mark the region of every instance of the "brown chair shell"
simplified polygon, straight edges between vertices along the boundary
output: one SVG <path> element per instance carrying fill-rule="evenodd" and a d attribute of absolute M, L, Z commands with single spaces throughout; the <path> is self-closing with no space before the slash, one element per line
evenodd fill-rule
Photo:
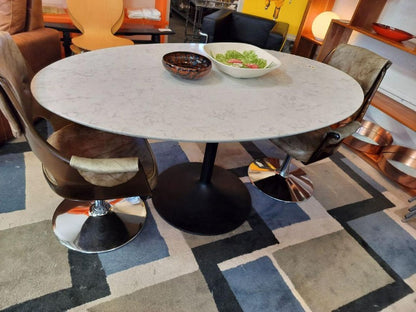
<path fill-rule="evenodd" d="M 73 124 L 56 116 L 40 107 L 32 97 L 29 86 L 31 75 L 20 52 L 8 33 L 0 32 L 0 62 L 8 65 L 0 67 L 0 86 L 2 105 L 15 114 L 14 118 L 18 123 L 32 150 L 42 163 L 48 182 L 58 195 L 67 198 L 81 200 L 109 199 L 119 197 L 125 197 L 139 195 L 149 196 L 151 192 L 150 186 L 154 187 L 156 182 L 157 170 L 149 143 L 144 139 L 128 137 L 104 132 Z M 70 166 L 70 157 L 76 153 L 76 156 L 106 158 L 137 156 L 140 160 L 140 169 L 135 176 L 126 182 L 112 187 L 102 187 L 89 183 L 80 175 L 78 171 Z M 35 122 L 40 119 L 45 119 L 51 121 L 52 125 L 67 126 L 57 130 L 51 137 L 49 143 L 36 132 Z M 107 150 L 100 148 L 103 144 Z M 143 164 L 147 165 L 145 170 Z"/>
<path fill-rule="evenodd" d="M 290 161 L 294 158 L 306 164 L 315 162 L 330 156 L 338 149 L 343 140 L 351 135 L 360 127 L 360 123 L 367 109 L 391 62 L 373 52 L 363 48 L 347 44 L 341 44 L 336 48 L 325 58 L 324 62 L 345 72 L 355 79 L 360 85 L 364 94 L 364 99 L 359 109 L 351 116 L 335 125 L 329 125 L 321 129 L 297 135 L 273 139 L 270 141 L 286 153 L 286 158 L 280 169 L 270 164 L 279 162 L 268 159 L 254 161 L 249 167 L 249 179 L 264 192 L 274 198 L 290 202 L 301 201 L 307 199 L 312 195 L 313 187 L 305 172 L 300 169 L 290 169 Z M 274 183 L 274 187 L 269 186 Z"/>

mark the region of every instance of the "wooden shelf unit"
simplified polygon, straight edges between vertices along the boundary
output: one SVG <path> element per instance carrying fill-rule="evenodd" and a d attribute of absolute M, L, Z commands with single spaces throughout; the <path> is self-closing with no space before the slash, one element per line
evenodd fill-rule
<path fill-rule="evenodd" d="M 311 30 L 312 24 L 316 16 L 325 11 L 332 10 L 335 0 L 309 0 L 306 7 L 304 15 L 299 28 L 292 52 L 294 54 L 306 57 L 311 58 L 315 55 L 317 49 L 323 42 L 315 39 L 313 35 Z"/>
<path fill-rule="evenodd" d="M 311 25 L 315 17 L 321 12 L 332 9 L 334 1 L 318 1 L 310 0 L 307 5 L 303 19 L 297 35 L 292 53 L 309 58 L 313 58 L 318 47 L 320 46 L 317 60 L 322 61 L 329 52 L 341 43 L 347 43 L 353 31 L 355 31 L 416 56 L 416 44 L 408 41 L 402 42 L 397 42 L 381 36 L 375 33 L 372 28 L 372 23 L 377 21 L 384 7 L 388 0 L 359 0 L 353 15 L 351 21 L 333 20 L 323 42 L 315 40 L 311 32 Z M 372 107 L 373 106 L 410 129 L 416 132 L 416 111 L 413 110 L 385 95 L 377 91 L 371 103 Z M 377 164 L 379 155 L 374 155 L 358 152 L 352 148 L 350 149 L 356 153 L 382 173 Z M 397 184 L 400 187 L 410 195 L 415 196 L 416 190 L 403 187 Z"/>
<path fill-rule="evenodd" d="M 410 41 L 400 42 L 394 41 L 377 34 L 372 30 L 372 23 L 377 21 L 384 7 L 388 0 L 359 0 L 358 4 L 350 21 L 334 20 L 332 21 L 325 38 L 320 48 L 317 60 L 322 61 L 329 52 L 341 43 L 347 43 L 353 31 L 355 31 L 413 55 L 416 55 L 416 44 Z M 379 92 L 374 99 L 372 105 L 416 132 L 416 112 L 411 109 L 384 95 Z"/>
<path fill-rule="evenodd" d="M 416 55 L 416 44 L 410 41 L 398 42 L 379 35 L 372 30 L 372 24 L 377 21 L 384 7 L 388 0 L 360 0 L 358 3 L 350 22 L 339 20 L 333 20 L 329 28 L 326 36 L 323 42 L 317 58 L 318 60 L 322 60 L 331 50 L 339 44 L 348 42 L 352 31 L 355 31 L 406 52 L 411 54 Z"/>
<path fill-rule="evenodd" d="M 372 23 L 377 21 L 385 5 L 388 0 L 360 0 L 350 21 L 337 20 L 333 20 L 324 41 L 319 41 L 315 39 L 311 31 L 311 26 L 316 16 L 324 11 L 332 10 L 335 0 L 328 0 L 324 1 L 314 0 L 309 0 L 295 41 L 292 53 L 306 57 L 313 58 L 318 47 L 322 46 L 319 51 L 317 59 L 321 61 L 331 50 L 339 44 L 347 42 L 351 35 L 352 31 L 355 31 L 399 49 L 411 54 L 416 55 L 416 44 L 410 41 L 398 42 L 379 35 L 372 29 Z"/>
<path fill-rule="evenodd" d="M 371 105 L 375 107 L 381 111 L 410 129 L 416 132 L 416 111 L 413 110 L 400 103 L 385 95 L 379 92 L 377 92 L 372 100 Z"/>
<path fill-rule="evenodd" d="M 318 61 L 322 61 L 327 54 L 340 43 L 347 43 L 351 35 L 352 31 L 355 31 L 401 50 L 411 54 L 416 55 L 416 44 L 410 41 L 398 42 L 379 35 L 372 30 L 371 25 L 369 29 L 362 26 L 355 26 L 350 22 L 339 20 L 333 20 L 322 45 L 317 58 Z"/>

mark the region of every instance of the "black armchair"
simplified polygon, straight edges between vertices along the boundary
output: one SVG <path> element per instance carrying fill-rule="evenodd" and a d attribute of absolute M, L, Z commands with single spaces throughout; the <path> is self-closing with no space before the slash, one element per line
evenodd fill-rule
<path fill-rule="evenodd" d="M 201 33 L 207 37 L 207 42 L 241 42 L 251 44 L 262 48 L 280 51 L 284 45 L 289 25 L 283 22 L 278 22 L 264 18 L 225 9 L 222 9 L 205 16 L 202 22 Z"/>

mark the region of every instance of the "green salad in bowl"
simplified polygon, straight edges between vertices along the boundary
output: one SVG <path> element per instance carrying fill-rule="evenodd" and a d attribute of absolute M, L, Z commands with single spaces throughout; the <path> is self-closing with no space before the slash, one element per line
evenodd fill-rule
<path fill-rule="evenodd" d="M 218 42 L 216 43 L 209 43 L 204 45 L 204 50 L 208 56 L 219 70 L 224 73 L 235 78 L 253 78 L 260 77 L 278 68 L 281 64 L 280 60 L 275 57 L 274 52 L 267 51 L 253 45 L 244 43 L 228 42 Z"/>
<path fill-rule="evenodd" d="M 223 54 L 219 53 L 214 56 L 216 60 L 227 65 L 230 65 L 235 67 L 256 69 L 260 68 L 264 68 L 267 66 L 267 62 L 264 58 L 259 58 L 255 52 L 256 51 L 250 50 L 241 52 L 234 50 L 228 50 Z"/>

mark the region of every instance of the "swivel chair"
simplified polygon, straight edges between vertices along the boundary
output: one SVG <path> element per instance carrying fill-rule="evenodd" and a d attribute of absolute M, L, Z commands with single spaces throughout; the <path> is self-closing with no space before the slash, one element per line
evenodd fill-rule
<path fill-rule="evenodd" d="M 0 107 L 10 121 L 17 136 L 21 130 L 33 152 L 41 161 L 45 178 L 52 190 L 66 199 L 58 206 L 53 217 L 53 229 L 60 242 L 71 249 L 87 253 L 105 252 L 120 247 L 132 240 L 142 230 L 146 217 L 146 208 L 142 200 L 135 206 L 126 202 L 114 206 L 110 205 L 120 198 L 140 196 L 143 200 L 149 197 L 156 183 L 157 169 L 149 143 L 144 139 L 112 134 L 78 125 L 61 118 L 42 108 L 33 98 L 28 85 L 32 77 L 20 52 L 8 33 L 0 32 L 0 76 Z M 36 122 L 40 119 L 49 120 L 55 131 L 46 139 L 36 129 Z"/>
<path fill-rule="evenodd" d="M 248 175 L 252 183 L 263 192 L 273 198 L 287 202 L 298 202 L 309 198 L 313 191 L 313 184 L 302 169 L 296 167 L 291 163 L 292 157 L 305 164 L 309 164 L 330 156 L 336 151 L 344 139 L 352 134 L 358 129 L 367 109 L 391 62 L 373 52 L 363 48 L 346 44 L 342 44 L 329 53 L 324 62 L 345 72 L 357 80 L 364 92 L 364 100 L 358 111 L 345 120 L 335 125 L 297 135 L 272 139 L 270 140 L 288 155 L 282 162 L 278 159 L 268 158 L 253 161 L 248 167 Z"/>
<path fill-rule="evenodd" d="M 289 26 L 286 22 L 278 22 L 264 18 L 226 9 L 222 9 L 205 16 L 202 21 L 201 34 L 207 38 L 206 42 L 239 42 L 251 44 L 261 48 L 280 51 L 283 47 L 285 42 Z"/>
<path fill-rule="evenodd" d="M 87 1 L 81 0 L 67 0 L 68 13 L 75 26 L 83 33 L 79 36 L 72 38 L 72 43 L 71 50 L 76 53 L 111 47 L 129 45 L 134 45 L 133 41 L 128 39 L 115 36 L 114 34 L 122 25 L 124 18 L 124 8 L 122 0 L 91 0 Z"/>

